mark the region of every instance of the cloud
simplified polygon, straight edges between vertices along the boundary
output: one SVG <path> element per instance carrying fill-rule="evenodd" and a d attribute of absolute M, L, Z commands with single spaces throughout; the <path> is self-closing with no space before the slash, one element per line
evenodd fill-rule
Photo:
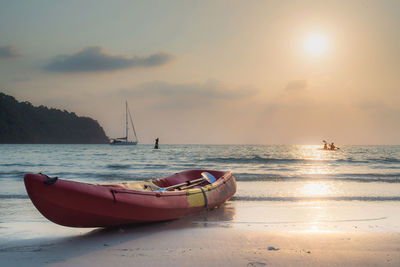
<path fill-rule="evenodd" d="M 307 80 L 293 80 L 289 82 L 285 88 L 286 90 L 291 91 L 298 91 L 307 89 L 307 84 L 308 86 Z"/>
<path fill-rule="evenodd" d="M 154 67 L 163 65 L 171 61 L 174 57 L 171 55 L 164 53 L 158 53 L 147 56 L 137 56 L 129 57 L 122 55 L 113 55 L 109 53 L 101 47 L 97 46 L 87 47 L 76 53 L 69 55 L 61 55 L 56 57 L 48 64 L 43 68 L 48 71 L 59 72 L 85 72 L 108 71 L 137 67 Z"/>
<path fill-rule="evenodd" d="M 20 55 L 16 50 L 15 46 L 11 45 L 7 45 L 9 46 L 0 46 L 0 59 L 7 59 L 16 58 L 20 56 Z"/>
<path fill-rule="evenodd" d="M 138 97 L 151 96 L 173 97 L 186 98 L 192 98 L 198 100 L 199 98 L 204 99 L 220 99 L 229 100 L 246 98 L 256 94 L 257 90 L 251 87 L 240 87 L 232 89 L 220 82 L 214 80 L 210 80 L 204 83 L 183 83 L 179 84 L 163 82 L 153 82 L 145 83 L 130 89 L 121 89 L 120 94 L 127 96 L 134 96 Z"/>

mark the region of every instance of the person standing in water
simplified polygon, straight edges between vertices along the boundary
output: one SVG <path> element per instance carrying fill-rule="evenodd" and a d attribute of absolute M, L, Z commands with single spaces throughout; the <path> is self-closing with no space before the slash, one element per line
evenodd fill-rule
<path fill-rule="evenodd" d="M 159 140 L 158 136 L 155 140 L 154 150 L 155 149 L 159 149 Z"/>

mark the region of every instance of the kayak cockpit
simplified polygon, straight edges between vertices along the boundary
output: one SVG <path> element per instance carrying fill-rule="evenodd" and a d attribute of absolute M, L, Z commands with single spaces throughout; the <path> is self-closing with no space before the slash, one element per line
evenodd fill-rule
<path fill-rule="evenodd" d="M 162 191 L 166 188 L 169 188 L 168 191 L 180 190 L 192 188 L 190 181 L 202 180 L 192 184 L 198 186 L 203 186 L 211 183 L 206 180 L 199 179 L 206 173 L 210 174 L 215 180 L 212 182 L 214 182 L 221 178 L 226 173 L 221 171 L 209 171 L 205 172 L 204 170 L 191 170 L 173 174 L 167 177 L 152 180 L 137 182 L 126 182 L 118 184 L 102 184 L 102 186 L 110 187 L 115 188 L 121 188 L 130 190 L 145 191 Z M 187 183 L 187 185 L 179 186 L 172 188 L 175 186 L 183 183 Z"/>

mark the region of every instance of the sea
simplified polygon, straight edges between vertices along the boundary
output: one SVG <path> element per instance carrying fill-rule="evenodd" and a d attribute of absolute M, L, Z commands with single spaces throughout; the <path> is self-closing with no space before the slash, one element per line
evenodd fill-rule
<path fill-rule="evenodd" d="M 160 178 L 180 171 L 192 169 L 203 169 L 232 171 L 237 181 L 237 192 L 229 202 L 236 206 L 247 205 L 254 207 L 258 203 L 285 204 L 295 205 L 317 201 L 321 203 L 359 203 L 364 209 L 377 203 L 387 203 L 394 207 L 400 206 L 400 146 L 340 146 L 339 150 L 331 151 L 321 150 L 319 145 L 161 145 L 159 150 L 154 150 L 152 145 L 140 144 L 133 146 L 88 145 L 2 144 L 0 148 L 0 246 L 17 238 L 21 238 L 44 235 L 43 229 L 36 233 L 31 226 L 29 230 L 25 229 L 27 221 L 33 224 L 48 222 L 33 206 L 25 190 L 23 178 L 26 173 L 42 173 L 52 177 L 89 183 L 116 183 Z"/>

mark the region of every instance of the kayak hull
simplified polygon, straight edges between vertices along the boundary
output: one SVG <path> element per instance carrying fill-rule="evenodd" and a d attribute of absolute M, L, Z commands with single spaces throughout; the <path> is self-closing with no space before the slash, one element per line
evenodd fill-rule
<path fill-rule="evenodd" d="M 52 184 L 47 183 L 51 178 L 41 174 L 26 174 L 24 178 L 25 185 L 28 195 L 35 206 L 47 219 L 63 226 L 76 227 L 106 227 L 127 224 L 160 221 L 175 219 L 207 209 L 215 208 L 230 198 L 236 191 L 236 181 L 231 172 L 208 171 L 218 179 L 215 183 L 201 186 L 201 187 L 184 190 L 164 191 L 151 191 L 126 189 L 119 184 L 113 185 L 98 185 L 58 179 Z M 175 174 L 164 178 L 158 179 L 158 183 L 167 186 L 199 178 L 204 170 L 192 170 Z"/>

